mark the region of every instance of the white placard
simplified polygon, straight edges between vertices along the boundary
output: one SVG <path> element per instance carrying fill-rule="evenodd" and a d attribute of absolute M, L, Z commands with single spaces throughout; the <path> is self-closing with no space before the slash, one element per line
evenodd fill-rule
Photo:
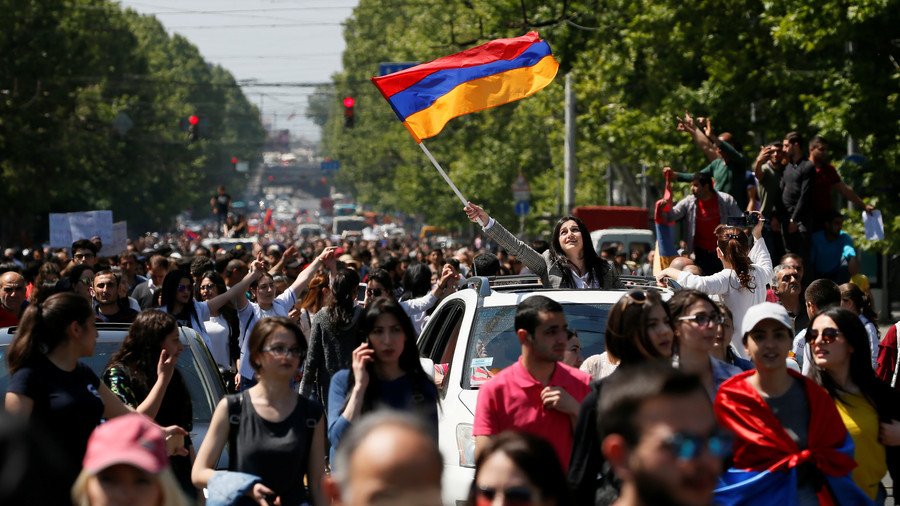
<path fill-rule="evenodd" d="M 74 241 L 82 239 L 89 239 L 94 236 L 99 236 L 104 244 L 113 242 L 113 229 L 112 212 L 108 210 L 96 210 L 95 211 L 68 213 L 50 213 L 50 231 L 51 247 L 60 247 L 69 248 Z"/>

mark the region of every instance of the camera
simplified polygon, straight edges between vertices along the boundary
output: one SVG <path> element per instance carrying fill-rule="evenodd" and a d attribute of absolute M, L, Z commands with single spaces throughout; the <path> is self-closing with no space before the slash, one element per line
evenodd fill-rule
<path fill-rule="evenodd" d="M 758 213 L 745 213 L 741 216 L 735 217 L 728 217 L 726 222 L 728 226 L 745 227 L 753 227 L 757 225 L 760 218 Z"/>

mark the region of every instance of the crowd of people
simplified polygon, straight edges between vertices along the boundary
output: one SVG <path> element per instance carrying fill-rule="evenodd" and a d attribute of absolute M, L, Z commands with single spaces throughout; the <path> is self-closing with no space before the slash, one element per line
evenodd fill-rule
<path fill-rule="evenodd" d="M 586 226 L 575 216 L 560 217 L 548 241 L 522 242 L 476 204 L 468 203 L 464 212 L 500 250 L 447 247 L 403 240 L 360 241 L 296 238 L 284 230 L 248 244 L 206 248 L 192 236 L 141 237 L 118 255 L 100 258 L 100 238 L 80 239 L 67 248 L 13 252 L 0 267 L 0 326 L 18 326 L 5 358 L 10 375 L 4 411 L 31 422 L 28 428 L 3 420 L 22 435 L 38 429 L 56 454 L 54 487 L 0 489 L 2 503 L 188 505 L 207 490 L 206 504 L 440 504 L 442 459 L 437 446 L 441 371 L 424 371 L 416 342 L 433 309 L 467 277 L 530 273 L 548 288 L 623 290 L 623 274 L 655 274 L 661 286 L 673 280 L 674 294 L 654 286 L 626 291 L 607 313 L 604 353 L 586 358 L 559 302 L 538 293 L 523 299 L 516 308 L 514 330 L 521 347 L 521 357 L 481 386 L 474 415 L 475 473 L 468 496 L 471 505 L 884 504 L 888 495 L 881 478 L 897 471 L 900 436 L 900 394 L 897 390 L 897 325 L 883 337 L 849 237 L 841 230 L 842 216 L 828 204 L 832 187 L 871 212 L 828 164 L 827 144 L 814 138 L 807 161 L 799 135 L 790 132 L 780 146 L 763 147 L 752 171 L 728 133 L 714 137 L 709 122 L 685 116 L 678 124 L 710 158 L 710 165 L 696 174 L 666 173 L 671 178 L 691 182 L 691 196 L 658 206 L 666 220 L 685 223 L 683 254 L 652 267 L 624 268 L 618 252 L 595 252 Z M 177 327 L 192 327 L 204 342 L 231 392 L 217 404 L 201 446 L 192 442 L 192 406 L 185 379 L 174 365 L 182 350 Z M 98 322 L 130 322 L 129 333 L 100 376 L 79 360 L 94 354 Z M 221 225 L 230 197 L 221 189 L 210 203 Z M 228 471 L 216 470 L 227 447 Z"/>

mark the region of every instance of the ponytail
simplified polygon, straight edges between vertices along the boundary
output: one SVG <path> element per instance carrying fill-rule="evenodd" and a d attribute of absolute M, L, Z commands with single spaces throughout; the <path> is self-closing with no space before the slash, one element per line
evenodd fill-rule
<path fill-rule="evenodd" d="M 751 261 L 749 257 L 749 240 L 745 232 L 739 228 L 724 225 L 720 225 L 715 229 L 715 234 L 717 238 L 717 245 L 726 260 L 731 264 L 740 284 L 740 288 L 744 288 L 751 292 L 755 291 L 756 285 L 751 274 Z"/>
<path fill-rule="evenodd" d="M 7 365 L 10 374 L 14 374 L 17 370 L 31 363 L 38 354 L 47 354 L 67 339 L 67 327 L 73 322 L 84 323 L 95 316 L 90 304 L 83 296 L 70 292 L 66 292 L 52 295 L 43 302 L 29 305 L 23 314 L 7 354 Z"/>

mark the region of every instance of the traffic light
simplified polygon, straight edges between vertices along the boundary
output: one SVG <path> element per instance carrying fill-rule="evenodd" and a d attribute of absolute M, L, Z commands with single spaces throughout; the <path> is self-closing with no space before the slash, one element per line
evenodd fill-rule
<path fill-rule="evenodd" d="M 194 142 L 198 140 L 199 136 L 199 126 L 200 118 L 196 115 L 190 115 L 188 119 L 188 139 L 190 142 Z"/>
<path fill-rule="evenodd" d="M 231 165 L 233 170 L 235 170 L 237 169 L 238 159 L 236 156 L 232 156 L 230 159 Z"/>
<path fill-rule="evenodd" d="M 344 127 L 349 129 L 354 127 L 355 121 L 355 113 L 354 109 L 355 101 L 353 97 L 348 96 L 343 99 L 344 113 Z"/>

